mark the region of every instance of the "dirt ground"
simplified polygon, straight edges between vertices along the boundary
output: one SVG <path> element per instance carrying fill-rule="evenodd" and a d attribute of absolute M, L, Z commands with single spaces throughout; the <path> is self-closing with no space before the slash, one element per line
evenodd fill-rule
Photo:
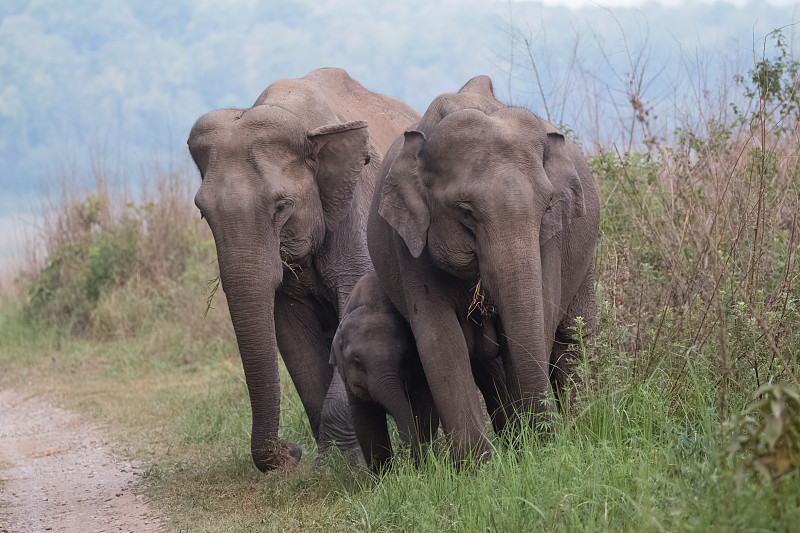
<path fill-rule="evenodd" d="M 43 531 L 92 532 L 160 532 L 162 523 L 149 508 L 140 491 L 141 476 L 135 465 L 113 454 L 108 439 L 101 430 L 83 421 L 76 414 L 51 405 L 40 399 L 12 390 L 0 390 L 0 533 L 23 533 Z"/>

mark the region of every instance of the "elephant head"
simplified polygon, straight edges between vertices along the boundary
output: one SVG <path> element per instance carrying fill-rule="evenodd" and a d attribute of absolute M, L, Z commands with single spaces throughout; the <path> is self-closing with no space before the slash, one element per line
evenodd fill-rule
<path fill-rule="evenodd" d="M 378 214 L 398 233 L 414 261 L 424 255 L 438 269 L 474 284 L 478 278 L 500 317 L 501 342 L 505 344 L 507 384 L 514 407 L 528 413 L 550 413 L 554 405 L 547 400 L 550 393 L 549 359 L 560 310 L 561 258 L 572 221 L 585 215 L 584 188 L 575 164 L 577 150 L 558 130 L 526 110 L 504 106 L 494 99 L 488 77 L 473 78 L 457 95 L 444 95 L 435 100 L 416 130 L 408 131 L 397 142 L 384 163 L 381 189 L 376 194 Z M 462 407 L 440 405 L 448 400 L 434 391 L 440 413 Z"/>
<path fill-rule="evenodd" d="M 278 105 L 258 105 L 244 110 L 219 110 L 204 115 L 195 123 L 188 140 L 189 149 L 203 179 L 194 201 L 210 226 L 216 243 L 222 286 L 227 298 L 243 364 L 252 408 L 251 451 L 256 465 L 262 472 L 300 459 L 300 450 L 297 445 L 277 440 L 280 394 L 274 313 L 275 293 L 290 265 L 306 266 L 324 241 L 326 229 L 334 228 L 348 213 L 355 185 L 369 157 L 369 141 L 366 121 L 333 124 L 309 130 L 297 115 Z"/>
<path fill-rule="evenodd" d="M 391 447 L 386 420 L 387 412 L 394 418 L 402 440 L 416 449 L 420 443 L 429 441 L 439 424 L 409 325 L 380 291 L 374 273 L 361 278 L 350 297 L 345 314 L 333 339 L 330 361 L 335 363 L 347 389 L 353 424 L 367 462 L 376 467 L 382 467 L 391 456 Z"/>

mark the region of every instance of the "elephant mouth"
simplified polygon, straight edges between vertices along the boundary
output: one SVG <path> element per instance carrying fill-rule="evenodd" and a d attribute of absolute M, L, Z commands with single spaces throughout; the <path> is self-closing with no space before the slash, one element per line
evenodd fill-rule
<path fill-rule="evenodd" d="M 354 397 L 360 400 L 365 401 L 371 401 L 372 399 L 371 395 L 370 395 L 368 389 L 360 385 L 355 385 L 351 385 L 351 391 Z"/>
<path fill-rule="evenodd" d="M 470 289 L 471 299 L 467 312 L 467 318 L 471 320 L 481 327 L 486 320 L 490 320 L 497 316 L 497 311 L 495 306 L 488 294 L 486 292 L 479 277 L 477 283 Z"/>
<path fill-rule="evenodd" d="M 284 273 L 291 273 L 297 276 L 303 271 L 304 267 L 303 261 L 294 257 L 282 244 L 279 251 Z"/>
<path fill-rule="evenodd" d="M 440 269 L 456 278 L 467 280 L 471 280 L 480 276 L 479 261 L 476 253 L 470 253 L 460 254 L 456 257 L 451 254 L 446 256 L 437 252 L 438 250 L 431 248 L 431 256 L 435 265 Z"/>

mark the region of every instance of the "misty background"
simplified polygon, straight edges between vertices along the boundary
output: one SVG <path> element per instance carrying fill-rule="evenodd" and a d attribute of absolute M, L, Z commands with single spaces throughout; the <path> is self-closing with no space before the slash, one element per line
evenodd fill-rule
<path fill-rule="evenodd" d="M 185 142 L 192 124 L 202 114 L 218 108 L 250 106 L 266 86 L 277 79 L 303 76 L 317 67 L 340 66 L 370 90 L 398 97 L 422 112 L 439 93 L 457 91 L 471 76 L 490 74 L 500 100 L 525 107 L 570 129 L 590 153 L 609 147 L 621 125 L 632 119 L 629 96 L 633 90 L 652 111 L 654 132 L 667 140 L 684 108 L 683 97 L 703 92 L 703 84 L 730 84 L 733 74 L 744 73 L 754 64 L 754 43 L 760 53 L 767 32 L 800 20 L 800 4 L 793 2 L 706 3 L 644 2 L 637 7 L 604 8 L 596 4 L 575 9 L 526 1 L 416 0 L 385 2 L 344 1 L 170 0 L 2 0 L 0 10 L 0 264 L 18 259 L 21 251 L 15 237 L 21 225 L 35 232 L 39 196 L 48 189 L 44 184 L 68 176 L 90 187 L 94 167 L 135 190 L 149 168 L 186 169 L 189 162 Z M 796 25 L 783 30 L 794 50 Z"/>

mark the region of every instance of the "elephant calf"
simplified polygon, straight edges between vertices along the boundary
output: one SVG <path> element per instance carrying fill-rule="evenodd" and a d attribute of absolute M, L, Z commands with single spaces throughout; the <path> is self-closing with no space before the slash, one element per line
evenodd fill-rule
<path fill-rule="evenodd" d="M 347 302 L 342 319 L 332 343 L 331 362 L 336 364 L 346 388 L 354 428 L 366 461 L 374 468 L 379 469 L 386 465 L 392 454 L 386 419 L 387 412 L 394 418 L 403 441 L 418 450 L 421 443 L 429 442 L 438 430 L 439 418 L 419 357 L 409 324 L 396 309 L 382 290 L 375 274 L 371 273 L 359 279 Z M 469 320 L 463 327 L 465 336 L 471 340 L 469 344 L 474 377 L 484 399 L 496 432 L 503 431 L 506 421 L 502 406 L 505 396 L 504 370 L 496 349 L 495 323 L 488 322 L 483 326 Z"/>
<path fill-rule="evenodd" d="M 374 274 L 367 274 L 357 283 L 345 305 L 343 316 L 332 343 L 331 360 L 338 369 L 346 388 L 354 428 L 366 461 L 375 469 L 386 465 L 392 453 L 386 418 L 387 412 L 394 418 L 403 441 L 417 448 L 421 442 L 428 442 L 438 429 L 439 421 L 408 323 L 396 310 L 383 293 Z"/>

